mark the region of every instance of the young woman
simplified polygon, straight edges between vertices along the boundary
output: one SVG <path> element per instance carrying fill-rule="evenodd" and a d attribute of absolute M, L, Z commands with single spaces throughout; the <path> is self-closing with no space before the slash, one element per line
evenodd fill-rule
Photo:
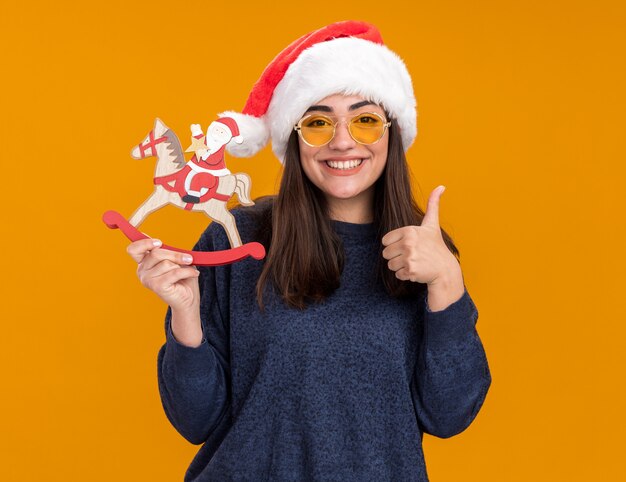
<path fill-rule="evenodd" d="M 271 138 L 274 151 L 285 167 L 278 195 L 258 200 L 256 206 L 232 210 L 243 242 L 261 241 L 269 252 L 263 261 L 249 259 L 230 265 L 196 270 L 182 254 L 162 249 L 156 239 L 133 242 L 127 250 L 138 263 L 138 278 L 169 305 L 165 323 L 166 341 L 158 356 L 159 389 L 166 414 L 173 425 L 191 443 L 203 445 L 188 470 L 184 480 L 215 481 L 263 480 L 428 481 L 421 442 L 424 433 L 447 438 L 467 429 L 482 406 L 492 379 L 476 326 L 478 312 L 465 287 L 455 245 L 438 224 L 440 186 L 431 193 L 425 213 L 412 200 L 405 151 L 415 138 L 415 106 L 410 79 L 402 61 L 383 45 L 376 27 L 359 22 L 341 22 L 313 32 L 293 43 L 271 63 L 253 89 L 243 114 L 225 113 L 237 119 L 244 142 L 234 154 L 253 155 Z M 229 241 L 221 226 L 211 223 L 194 250 L 227 250 Z"/>

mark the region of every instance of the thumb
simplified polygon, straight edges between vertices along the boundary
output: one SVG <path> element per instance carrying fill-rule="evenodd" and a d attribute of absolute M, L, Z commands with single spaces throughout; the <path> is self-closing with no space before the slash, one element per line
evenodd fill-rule
<path fill-rule="evenodd" d="M 445 186 L 441 185 L 434 189 L 431 193 L 429 197 L 427 208 L 422 222 L 422 226 L 428 225 L 433 226 L 439 227 L 439 203 L 440 197 L 444 190 L 445 190 Z"/>

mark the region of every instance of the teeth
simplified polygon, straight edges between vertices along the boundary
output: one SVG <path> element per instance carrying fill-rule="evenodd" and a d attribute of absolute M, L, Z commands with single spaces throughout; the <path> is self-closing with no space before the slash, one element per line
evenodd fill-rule
<path fill-rule="evenodd" d="M 349 169 L 354 168 L 358 166 L 362 163 L 363 159 L 358 159 L 360 160 L 338 161 L 326 161 L 326 164 L 330 167 L 336 169 Z"/>

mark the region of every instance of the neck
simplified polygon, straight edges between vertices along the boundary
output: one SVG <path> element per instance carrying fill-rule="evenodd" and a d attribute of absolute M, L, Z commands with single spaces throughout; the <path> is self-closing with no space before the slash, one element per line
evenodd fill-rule
<path fill-rule="evenodd" d="M 349 199 L 331 198 L 327 198 L 330 218 L 334 220 L 358 224 L 373 223 L 373 192 L 364 192 L 357 196 Z"/>

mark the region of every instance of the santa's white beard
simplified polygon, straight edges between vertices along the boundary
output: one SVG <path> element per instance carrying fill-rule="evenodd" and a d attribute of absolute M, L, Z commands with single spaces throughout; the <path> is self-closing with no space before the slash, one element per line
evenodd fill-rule
<path fill-rule="evenodd" d="M 221 142 L 220 140 L 208 137 L 207 137 L 205 141 L 207 145 L 208 149 L 208 155 L 210 155 L 218 151 L 223 146 L 228 143 L 226 142 Z"/>

